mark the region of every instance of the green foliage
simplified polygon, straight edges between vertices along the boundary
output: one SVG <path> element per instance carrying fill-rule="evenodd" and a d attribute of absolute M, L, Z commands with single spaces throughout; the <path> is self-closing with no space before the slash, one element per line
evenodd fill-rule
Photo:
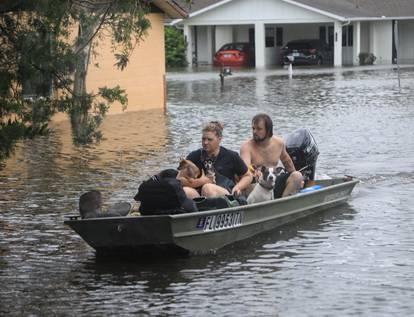
<path fill-rule="evenodd" d="M 187 45 L 182 31 L 174 27 L 165 27 L 165 41 L 166 63 L 166 67 L 170 68 L 171 67 L 184 67 L 188 65 L 186 58 L 186 49 Z"/>
<path fill-rule="evenodd" d="M 75 143 L 87 143 L 100 138 L 101 134 L 98 129 L 110 105 L 118 101 L 125 110 L 128 100 L 124 91 L 119 86 L 112 88 L 102 87 L 96 95 L 86 91 L 86 76 L 90 61 L 90 56 L 99 54 L 97 49 L 99 42 L 111 36 L 112 50 L 117 61 L 116 65 L 122 70 L 127 66 L 131 53 L 141 39 L 145 36 L 150 24 L 147 15 L 150 9 L 149 2 L 144 0 L 126 0 L 90 1 L 72 0 L 68 1 L 54 0 L 29 0 L 16 3 L 10 1 L 3 5 L 0 15 L 0 151 L 0 160 L 10 154 L 14 145 L 18 139 L 48 133 L 47 124 L 56 110 L 70 114 Z M 77 35 L 74 40 L 71 31 L 78 29 Z"/>
<path fill-rule="evenodd" d="M 100 96 L 110 103 L 115 103 L 113 102 L 118 101 L 122 106 L 124 111 L 128 103 L 128 99 L 126 93 L 125 95 L 125 90 L 121 89 L 119 85 L 117 86 L 113 88 L 106 88 L 108 87 L 99 88 L 99 92 Z"/>
<path fill-rule="evenodd" d="M 25 131 L 26 131 L 25 127 L 21 122 L 9 120 L 5 122 L 0 122 L 0 161 L 1 161 L 8 157 L 12 152 L 17 141 L 25 136 Z"/>

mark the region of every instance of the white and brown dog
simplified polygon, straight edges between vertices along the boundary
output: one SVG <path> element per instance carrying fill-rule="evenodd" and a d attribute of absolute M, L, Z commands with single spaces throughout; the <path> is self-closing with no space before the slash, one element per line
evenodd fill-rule
<path fill-rule="evenodd" d="M 268 167 L 262 166 L 260 170 L 261 171 L 261 175 L 257 183 L 252 191 L 249 195 L 247 199 L 248 204 L 251 204 L 271 200 L 273 200 L 274 196 L 274 189 L 275 183 L 277 176 L 277 169 L 273 167 Z"/>

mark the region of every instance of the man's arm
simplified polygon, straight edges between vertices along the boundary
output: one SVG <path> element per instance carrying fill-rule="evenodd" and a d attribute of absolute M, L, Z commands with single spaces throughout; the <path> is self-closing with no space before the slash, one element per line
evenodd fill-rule
<path fill-rule="evenodd" d="M 287 153 L 285 145 L 283 145 L 283 149 L 281 154 L 280 159 L 282 162 L 285 168 L 288 172 L 292 172 L 296 170 L 292 160 L 288 153 Z"/>
<path fill-rule="evenodd" d="M 250 171 L 249 167 L 251 164 L 251 154 L 249 145 L 247 141 L 242 144 L 240 151 L 240 156 L 237 155 L 236 166 L 238 166 L 239 170 L 240 179 L 237 183 L 232 190 L 232 194 L 235 194 L 237 196 L 241 195 L 241 191 L 247 188 L 251 183 L 253 179 L 253 175 Z"/>
<path fill-rule="evenodd" d="M 232 194 L 239 196 L 241 195 L 242 190 L 246 189 L 251 183 L 253 179 L 253 177 L 252 175 L 248 170 L 241 178 L 238 183 L 234 186 L 232 190 Z"/>
<path fill-rule="evenodd" d="M 251 164 L 251 153 L 249 143 L 248 141 L 245 141 L 242 145 L 240 149 L 240 156 L 242 160 L 243 160 L 247 167 L 249 167 Z"/>

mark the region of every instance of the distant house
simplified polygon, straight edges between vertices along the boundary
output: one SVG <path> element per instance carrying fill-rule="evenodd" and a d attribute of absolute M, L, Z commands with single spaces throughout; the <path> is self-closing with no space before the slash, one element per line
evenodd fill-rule
<path fill-rule="evenodd" d="M 148 31 L 148 35 L 142 40 L 134 51 L 131 57 L 128 65 L 123 71 L 119 70 L 114 66 L 115 60 L 110 48 L 109 42 L 100 44 L 99 49 L 99 55 L 92 60 L 88 71 L 87 82 L 87 87 L 88 91 L 97 91 L 98 87 L 112 87 L 119 85 L 126 90 L 129 102 L 127 111 L 132 111 L 159 108 L 165 108 L 166 100 L 165 63 L 164 34 L 164 20 L 166 17 L 176 19 L 186 17 L 186 11 L 174 1 L 168 0 L 153 0 L 149 17 L 151 23 L 151 27 Z M 110 108 L 109 113 L 117 113 L 122 112 L 121 107 L 115 106 Z M 99 64 L 98 68 L 92 65 Z"/>
<path fill-rule="evenodd" d="M 414 63 L 414 1 L 402 0 L 244 0 L 193 0 L 188 19 L 174 20 L 172 24 L 183 26 L 188 45 L 187 59 L 192 62 L 211 64 L 214 53 L 225 43 L 234 42 L 250 42 L 255 47 L 256 68 L 277 64 L 281 47 L 288 41 L 296 39 L 321 39 L 331 46 L 334 52 L 334 66 L 353 65 L 358 63 L 359 52 L 373 53 L 377 58 L 376 63 L 383 64 L 395 63 L 397 56 L 400 63 Z"/>

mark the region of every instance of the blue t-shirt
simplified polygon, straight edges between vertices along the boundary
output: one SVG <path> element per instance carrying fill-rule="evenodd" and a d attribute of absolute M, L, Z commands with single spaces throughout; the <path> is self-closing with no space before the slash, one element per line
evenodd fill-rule
<path fill-rule="evenodd" d="M 220 173 L 221 175 L 225 176 L 231 180 L 236 183 L 235 179 L 235 175 L 242 176 L 249 170 L 246 165 L 237 152 L 230 150 L 220 146 L 220 150 L 218 156 L 214 158 L 208 157 L 206 152 L 202 149 L 199 149 L 190 153 L 186 158 L 191 161 L 204 171 L 207 175 L 208 170 L 205 162 L 210 161 L 214 167 L 216 173 Z"/>

